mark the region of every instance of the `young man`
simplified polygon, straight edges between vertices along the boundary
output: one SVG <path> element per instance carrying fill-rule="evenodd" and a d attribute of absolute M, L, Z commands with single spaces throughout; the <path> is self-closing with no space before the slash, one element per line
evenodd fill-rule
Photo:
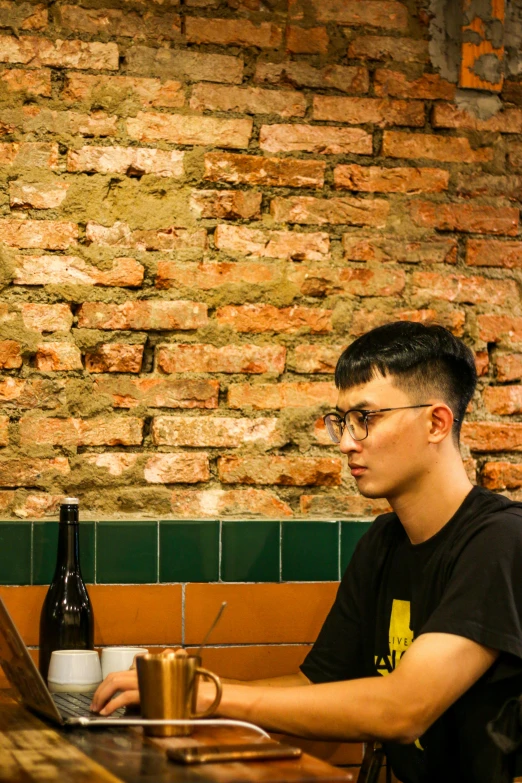
<path fill-rule="evenodd" d="M 356 340 L 341 356 L 334 375 L 339 392 L 337 411 L 324 417 L 329 433 L 345 455 L 360 492 L 366 497 L 387 499 L 394 512 L 379 516 L 361 540 L 342 580 L 337 597 L 316 642 L 296 675 L 248 684 L 225 685 L 219 714 L 249 720 L 273 730 L 309 737 L 342 740 L 382 740 L 396 776 L 404 783 L 491 783 L 511 779 L 506 769 L 500 775 L 501 757 L 487 735 L 486 726 L 509 697 L 522 693 L 522 505 L 470 484 L 459 451 L 459 431 L 477 382 L 472 351 L 443 327 L 400 322 L 379 327 Z M 128 671 L 101 685 L 93 705 L 99 710 L 118 688 L 125 692 L 104 708 L 104 712 L 138 699 L 135 674 Z M 211 696 L 204 685 L 199 692 L 203 705 Z"/>

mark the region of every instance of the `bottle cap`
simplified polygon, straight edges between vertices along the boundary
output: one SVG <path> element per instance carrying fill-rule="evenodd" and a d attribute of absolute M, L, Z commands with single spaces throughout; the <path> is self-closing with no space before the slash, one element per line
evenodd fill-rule
<path fill-rule="evenodd" d="M 62 502 L 62 505 L 79 505 L 79 501 L 78 498 L 70 497 L 65 497 Z"/>

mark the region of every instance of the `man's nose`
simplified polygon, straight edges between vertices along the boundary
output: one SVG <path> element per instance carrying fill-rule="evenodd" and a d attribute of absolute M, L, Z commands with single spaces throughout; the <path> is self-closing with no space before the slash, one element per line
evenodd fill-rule
<path fill-rule="evenodd" d="M 345 427 L 341 438 L 340 445 L 340 451 L 344 454 L 348 454 L 351 452 L 357 452 L 361 451 L 362 447 L 361 442 L 354 439 L 350 434 L 348 427 Z"/>

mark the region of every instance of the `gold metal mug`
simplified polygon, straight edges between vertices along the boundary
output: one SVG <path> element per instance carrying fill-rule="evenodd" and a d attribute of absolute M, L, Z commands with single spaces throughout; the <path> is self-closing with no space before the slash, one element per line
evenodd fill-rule
<path fill-rule="evenodd" d="M 146 719 L 174 719 L 178 720 L 209 717 L 215 713 L 221 700 L 222 688 L 219 677 L 200 666 L 201 658 L 195 655 L 179 656 L 173 653 L 165 654 L 149 654 L 136 657 L 136 663 L 142 716 Z M 201 713 L 196 713 L 197 699 L 197 677 L 212 679 L 216 687 L 216 696 L 210 707 Z M 144 725 L 145 734 L 165 737 L 191 735 L 193 726 L 188 725 Z"/>

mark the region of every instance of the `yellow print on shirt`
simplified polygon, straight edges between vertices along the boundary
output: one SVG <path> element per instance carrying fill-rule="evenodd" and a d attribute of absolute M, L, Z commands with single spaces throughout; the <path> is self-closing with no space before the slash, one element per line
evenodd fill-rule
<path fill-rule="evenodd" d="M 413 633 L 410 628 L 410 602 L 396 599 L 393 600 L 389 631 L 389 646 L 390 654 L 386 656 L 375 656 L 375 666 L 378 673 L 384 676 L 390 674 L 397 666 L 402 656 L 413 642 Z"/>
<path fill-rule="evenodd" d="M 375 656 L 375 666 L 378 673 L 384 676 L 388 675 L 393 671 L 408 648 L 413 642 L 413 633 L 410 628 L 411 609 L 409 601 L 393 599 L 389 630 L 389 646 L 390 654 L 384 657 L 380 656 Z M 424 750 L 418 738 L 414 743 L 420 750 Z"/>

